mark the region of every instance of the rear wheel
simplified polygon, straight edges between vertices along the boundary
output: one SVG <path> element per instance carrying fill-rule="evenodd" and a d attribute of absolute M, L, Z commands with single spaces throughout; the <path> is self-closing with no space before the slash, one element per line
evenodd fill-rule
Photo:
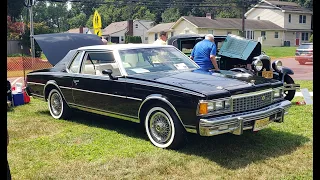
<path fill-rule="evenodd" d="M 294 97 L 295 95 L 296 90 L 286 90 L 288 91 L 284 91 L 284 99 L 291 101 Z M 294 84 L 294 80 L 288 75 L 285 75 L 284 78 L 284 84 Z"/>
<path fill-rule="evenodd" d="M 177 117 L 171 109 L 167 107 L 160 104 L 156 104 L 149 109 L 145 117 L 145 129 L 147 133 L 149 139 L 153 145 L 160 148 L 177 149 L 183 146 L 186 142 L 186 138 L 185 131 L 181 123 Z"/>
<path fill-rule="evenodd" d="M 51 116 L 55 118 L 56 119 L 64 119 L 68 117 L 70 109 L 62 97 L 61 93 L 56 89 L 52 89 L 49 94 L 48 97 L 48 106 Z"/>

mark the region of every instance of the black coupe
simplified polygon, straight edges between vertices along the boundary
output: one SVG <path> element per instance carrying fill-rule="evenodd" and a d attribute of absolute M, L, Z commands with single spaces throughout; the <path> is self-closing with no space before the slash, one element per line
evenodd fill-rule
<path fill-rule="evenodd" d="M 47 69 L 39 70 L 28 73 L 27 78 L 27 89 L 32 96 L 40 98 L 48 102 L 48 106 L 52 117 L 59 119 L 72 116 L 69 110 L 73 108 L 140 123 L 144 126 L 147 134 L 152 144 L 160 148 L 178 148 L 184 145 L 187 132 L 196 133 L 202 136 L 212 136 L 225 133 L 232 133 L 240 136 L 244 130 L 258 131 L 272 122 L 283 122 L 284 115 L 292 103 L 282 97 L 283 82 L 273 79 L 269 79 L 246 73 L 221 70 L 220 72 L 202 71 L 195 63 L 179 50 L 173 46 L 167 45 L 133 44 L 103 45 L 94 45 L 103 43 L 97 35 L 65 34 L 38 35 L 34 37 L 54 67 Z"/>

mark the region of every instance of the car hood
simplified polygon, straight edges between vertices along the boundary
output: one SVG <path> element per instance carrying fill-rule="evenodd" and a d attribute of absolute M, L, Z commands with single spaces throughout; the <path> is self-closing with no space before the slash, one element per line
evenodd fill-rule
<path fill-rule="evenodd" d="M 283 82 L 272 79 L 267 79 L 259 76 L 253 75 L 246 73 L 241 73 L 229 71 L 221 70 L 221 73 L 214 73 L 204 72 L 200 70 L 193 71 L 185 71 L 183 72 L 179 71 L 154 73 L 142 74 L 130 76 L 132 78 L 150 81 L 151 82 L 159 83 L 173 86 L 200 93 L 206 95 L 211 95 L 220 92 L 227 91 L 230 95 L 234 95 L 239 93 L 243 93 L 268 88 L 281 86 Z"/>
<path fill-rule="evenodd" d="M 60 60 L 62 60 L 69 51 L 83 46 L 98 45 L 104 45 L 99 36 L 92 34 L 68 33 L 53 33 L 51 34 L 45 34 L 35 35 L 33 36 L 45 55 L 48 60 L 53 66 L 57 64 Z"/>

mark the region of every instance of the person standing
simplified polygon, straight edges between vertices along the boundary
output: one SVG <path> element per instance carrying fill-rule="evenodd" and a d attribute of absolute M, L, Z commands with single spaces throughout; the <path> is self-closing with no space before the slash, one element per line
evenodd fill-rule
<path fill-rule="evenodd" d="M 158 34 L 160 35 L 159 38 L 152 44 L 161 45 L 167 45 L 167 41 L 166 43 L 167 39 L 167 33 L 163 31 L 162 31 Z"/>
<path fill-rule="evenodd" d="M 208 71 L 213 69 L 213 67 L 215 71 L 219 71 L 219 68 L 216 59 L 216 46 L 214 42 L 214 36 L 211 34 L 209 34 L 205 36 L 205 39 L 197 43 L 192 50 L 190 58 L 196 62 L 200 67 L 203 70 Z"/>

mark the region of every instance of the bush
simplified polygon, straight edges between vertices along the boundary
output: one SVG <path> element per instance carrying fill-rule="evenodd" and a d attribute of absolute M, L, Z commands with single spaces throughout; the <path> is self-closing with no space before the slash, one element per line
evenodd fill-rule
<path fill-rule="evenodd" d="M 126 36 L 125 39 L 125 43 L 142 43 L 141 37 L 139 36 Z"/>
<path fill-rule="evenodd" d="M 313 42 L 313 33 L 310 37 L 309 42 Z"/>

